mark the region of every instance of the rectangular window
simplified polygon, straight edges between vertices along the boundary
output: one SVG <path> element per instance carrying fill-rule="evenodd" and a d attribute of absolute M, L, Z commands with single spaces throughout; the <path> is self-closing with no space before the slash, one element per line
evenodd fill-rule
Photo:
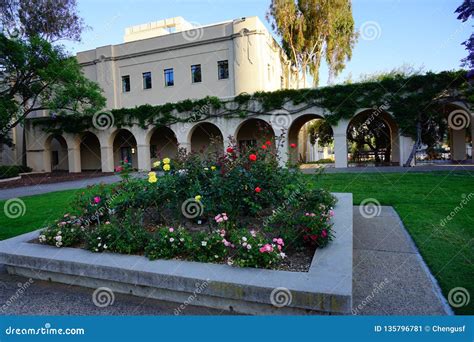
<path fill-rule="evenodd" d="M 152 83 L 151 72 L 146 72 L 144 73 L 143 74 L 143 89 L 151 89 L 152 87 Z"/>
<path fill-rule="evenodd" d="M 224 79 L 228 79 L 229 77 L 229 71 L 228 64 L 228 60 L 224 60 L 222 61 L 218 61 L 218 78 L 219 80 Z"/>
<path fill-rule="evenodd" d="M 128 75 L 124 76 L 122 76 L 122 92 L 130 92 L 130 76 Z"/>
<path fill-rule="evenodd" d="M 164 72 L 165 85 L 166 87 L 175 85 L 174 84 L 174 73 L 172 68 L 168 69 L 165 69 Z"/>
<path fill-rule="evenodd" d="M 202 81 L 201 69 L 201 65 L 199 64 L 197 65 L 192 65 L 191 68 L 192 83 L 198 83 Z"/>

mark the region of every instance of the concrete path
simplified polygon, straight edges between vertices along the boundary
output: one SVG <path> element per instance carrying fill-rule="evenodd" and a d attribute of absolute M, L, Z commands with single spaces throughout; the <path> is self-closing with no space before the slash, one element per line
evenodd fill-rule
<path fill-rule="evenodd" d="M 359 211 L 359 207 L 354 207 L 353 313 L 359 315 L 444 315 L 452 313 L 442 296 L 438 287 L 408 234 L 405 230 L 397 214 L 392 207 L 382 207 L 381 215 L 371 218 L 364 218 Z M 8 275 L 4 269 L 0 268 L 0 314 L 31 315 L 173 315 L 178 304 L 127 295 L 116 294 L 114 304 L 105 308 L 97 308 L 92 301 L 93 289 L 35 280 L 22 296 L 12 300 L 21 285 L 29 280 L 25 278 Z M 210 310 L 205 308 L 189 306 L 183 311 L 184 315 L 213 315 L 230 314 L 226 311 Z M 12 302 L 3 311 L 1 306 L 9 300 Z"/>
<path fill-rule="evenodd" d="M 120 176 L 113 175 L 112 176 L 98 177 L 83 179 L 79 180 L 56 183 L 41 184 L 32 186 L 27 186 L 15 188 L 4 189 L 0 190 L 0 200 L 4 200 L 12 198 L 42 194 L 51 192 L 58 191 L 81 188 L 87 187 L 87 186 L 101 183 L 105 183 L 107 184 L 116 182 L 120 180 Z"/>
<path fill-rule="evenodd" d="M 460 164 L 456 165 L 450 164 L 445 164 L 435 165 L 423 165 L 412 167 L 391 166 L 377 167 L 373 166 L 361 167 L 357 167 L 335 168 L 332 166 L 328 166 L 324 168 L 324 173 L 392 173 L 397 172 L 401 173 L 412 172 L 429 172 L 446 171 L 450 172 L 457 171 L 467 171 L 474 172 L 474 164 Z M 316 172 L 319 168 L 314 164 L 306 164 L 301 167 L 302 172 L 306 174 L 311 174 Z"/>
<path fill-rule="evenodd" d="M 364 315 L 446 315 L 452 313 L 437 284 L 423 260 L 395 210 L 391 207 L 383 207 L 379 215 L 371 218 L 362 217 L 359 207 L 355 205 L 354 209 L 353 270 L 353 314 Z"/>

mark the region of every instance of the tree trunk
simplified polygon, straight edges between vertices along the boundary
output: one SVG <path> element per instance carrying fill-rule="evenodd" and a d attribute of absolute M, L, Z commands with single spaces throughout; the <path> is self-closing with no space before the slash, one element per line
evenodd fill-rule
<path fill-rule="evenodd" d="M 421 124 L 419 121 L 417 124 L 417 137 L 416 141 L 413 146 L 412 150 L 407 160 L 403 166 L 406 167 L 411 167 L 411 164 L 416 153 L 416 150 L 420 147 L 421 143 Z"/>

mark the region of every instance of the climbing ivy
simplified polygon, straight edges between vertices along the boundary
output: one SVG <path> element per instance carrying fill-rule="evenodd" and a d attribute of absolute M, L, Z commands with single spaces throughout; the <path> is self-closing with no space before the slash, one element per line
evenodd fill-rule
<path fill-rule="evenodd" d="M 417 123 L 435 122 L 440 124 L 446 117 L 442 113 L 442 107 L 453 101 L 462 101 L 470 107 L 474 102 L 474 92 L 466 77 L 466 71 L 460 70 L 407 76 L 400 74 L 388 75 L 375 81 L 369 81 L 310 89 L 288 89 L 269 92 L 243 93 L 230 100 L 223 100 L 216 97 L 207 97 L 197 100 L 187 100 L 155 106 L 147 104 L 131 108 L 114 109 L 110 111 L 113 116 L 115 126 L 122 127 L 137 124 L 144 128 L 154 124 L 166 126 L 180 122 L 198 122 L 214 117 L 238 117 L 242 118 L 260 115 L 271 115 L 272 110 L 285 108 L 287 104 L 302 105 L 289 113 L 294 114 L 313 106 L 323 107 L 327 112 L 326 120 L 333 125 L 343 118 L 351 118 L 359 108 L 381 108 L 392 113 L 404 136 L 417 137 Z M 92 116 L 67 115 L 44 118 L 35 122 L 44 126 L 47 131 L 57 133 L 65 132 L 78 133 L 92 126 Z M 262 106 L 254 106 L 255 102 L 259 102 Z M 185 116 L 179 114 L 189 113 Z"/>

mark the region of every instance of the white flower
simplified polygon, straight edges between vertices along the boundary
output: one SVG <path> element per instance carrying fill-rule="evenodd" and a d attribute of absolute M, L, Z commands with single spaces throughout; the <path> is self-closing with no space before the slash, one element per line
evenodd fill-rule
<path fill-rule="evenodd" d="M 63 233 L 60 231 L 59 230 L 57 234 L 60 235 Z"/>
<path fill-rule="evenodd" d="M 103 246 L 104 249 L 107 249 L 107 245 L 105 243 Z"/>
<path fill-rule="evenodd" d="M 98 252 L 98 248 L 95 248 L 95 251 Z"/>
<path fill-rule="evenodd" d="M 234 265 L 233 264 L 233 260 L 229 259 L 228 258 L 227 264 L 230 266 Z"/>
<path fill-rule="evenodd" d="M 218 255 L 214 255 L 214 256 L 216 259 L 220 257 Z"/>
<path fill-rule="evenodd" d="M 281 251 L 280 256 L 283 260 L 286 256 L 286 254 L 282 252 Z"/>
<path fill-rule="evenodd" d="M 182 238 L 178 239 L 182 242 L 184 242 L 184 238 Z"/>
<path fill-rule="evenodd" d="M 169 240 L 170 242 L 174 242 L 174 238 L 170 238 Z"/>
<path fill-rule="evenodd" d="M 205 247 L 206 245 L 207 247 L 207 241 L 201 241 L 201 245 Z"/>
<path fill-rule="evenodd" d="M 62 236 L 56 236 L 55 239 L 56 241 L 61 242 L 62 240 Z"/>
<path fill-rule="evenodd" d="M 98 243 L 98 247 L 101 247 L 102 244 L 100 243 Z"/>
<path fill-rule="evenodd" d="M 247 246 L 248 251 L 249 250 L 253 247 L 249 244 Z"/>
<path fill-rule="evenodd" d="M 244 237 L 242 237 L 242 241 L 247 241 L 247 239 L 244 235 Z"/>
<path fill-rule="evenodd" d="M 243 245 L 241 246 L 246 247 L 247 246 L 247 242 L 245 242 L 241 244 Z"/>

